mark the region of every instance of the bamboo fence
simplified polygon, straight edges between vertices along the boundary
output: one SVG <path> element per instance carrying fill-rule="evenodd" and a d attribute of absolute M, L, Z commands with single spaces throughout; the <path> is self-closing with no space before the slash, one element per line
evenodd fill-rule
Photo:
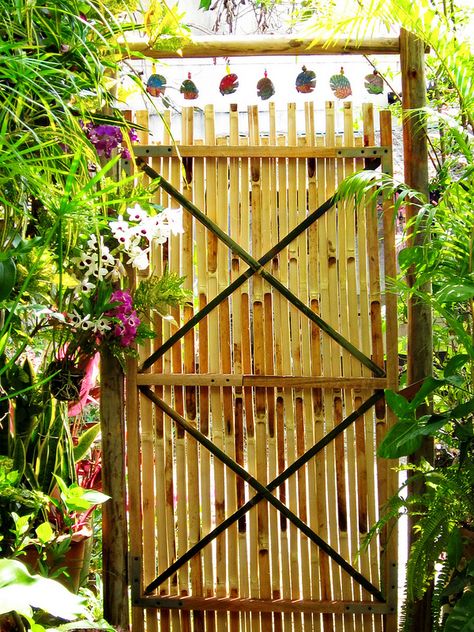
<path fill-rule="evenodd" d="M 194 138 L 194 108 L 183 108 L 181 140 L 172 139 L 166 129 L 161 144 L 148 145 L 145 137 L 135 151 L 148 178 L 162 177 L 155 202 L 183 210 L 183 233 L 154 248 L 151 273 L 160 274 L 166 268 L 186 277 L 185 284 L 195 298 L 187 307 L 171 309 L 172 321 L 154 317 L 156 339 L 127 370 L 127 449 L 133 630 L 266 632 L 271 631 L 377 632 L 396 629 L 396 546 L 378 537 L 361 553 L 362 541 L 379 514 L 379 506 L 395 488 L 395 475 L 374 453 L 392 420 L 380 397 L 383 388 L 397 388 L 397 340 L 396 297 L 385 290 L 384 273 L 395 274 L 395 248 L 389 200 L 380 208 L 373 197 L 356 206 L 352 200 L 334 202 L 334 192 L 345 177 L 372 164 L 368 159 L 380 159 L 383 171 L 391 172 L 391 133 L 389 113 L 381 112 L 381 140 L 376 144 L 372 106 L 363 106 L 363 135 L 355 136 L 352 103 L 343 103 L 343 133 L 337 133 L 334 102 L 325 104 L 325 135 L 317 134 L 313 102 L 305 104 L 303 133 L 297 133 L 296 106 L 289 103 L 286 132 L 277 131 L 274 104 L 269 103 L 269 131 L 262 135 L 258 107 L 249 106 L 246 136 L 238 129 L 243 122 L 235 106 L 230 106 L 228 134 L 217 137 L 213 105 L 204 109 L 204 138 Z M 146 128 L 146 115 L 134 112 L 133 118 Z"/>

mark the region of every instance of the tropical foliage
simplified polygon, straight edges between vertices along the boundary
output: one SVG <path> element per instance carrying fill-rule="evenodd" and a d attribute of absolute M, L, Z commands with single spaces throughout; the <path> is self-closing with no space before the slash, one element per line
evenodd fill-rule
<path fill-rule="evenodd" d="M 180 230 L 180 216 L 153 203 L 154 189 L 122 172 L 120 159 L 129 158 L 136 133 L 121 113 L 116 96 L 121 57 L 127 54 L 125 33 L 142 29 L 150 42 L 177 48 L 185 31 L 178 22 L 176 10 L 152 1 L 143 16 L 135 2 L 91 0 L 0 0 L 0 361 L 0 548 L 2 556 L 19 555 L 28 544 L 40 549 L 40 560 L 46 560 L 45 549 L 68 533 L 65 546 L 82 527 L 94 505 L 105 500 L 102 494 L 76 484 L 78 470 L 82 485 L 100 485 L 100 476 L 83 477 L 85 458 L 100 429 L 96 426 L 73 438 L 69 413 L 80 414 L 97 374 L 97 353 L 106 349 L 122 360 L 125 354 L 136 353 L 133 345 L 152 334 L 147 323 L 152 309 L 166 316 L 167 306 L 188 300 L 180 278 L 164 273 L 159 288 L 152 294 L 144 287 L 138 302 L 134 303 L 135 271 L 147 269 L 151 245 Z M 3 567 L 20 592 L 25 585 L 39 589 L 41 583 L 26 576 L 20 565 Z M 12 622 L 21 630 L 31 618 L 31 609 L 20 607 Z M 132 73 L 132 80 L 139 86 L 139 77 Z M 157 303 L 144 303 L 145 295 Z"/>

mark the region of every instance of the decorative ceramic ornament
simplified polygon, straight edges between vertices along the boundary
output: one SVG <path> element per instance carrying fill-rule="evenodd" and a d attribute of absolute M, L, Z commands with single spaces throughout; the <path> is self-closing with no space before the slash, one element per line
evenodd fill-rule
<path fill-rule="evenodd" d="M 315 72 L 306 68 L 306 66 L 302 66 L 302 72 L 299 73 L 296 79 L 295 85 L 297 92 L 306 94 L 311 93 L 315 89 L 316 83 L 316 76 Z"/>
<path fill-rule="evenodd" d="M 197 98 L 199 94 L 199 90 L 197 88 L 195 84 L 191 79 L 191 74 L 189 71 L 187 78 L 182 83 L 180 87 L 180 91 L 183 95 L 185 100 L 193 100 Z"/>
<path fill-rule="evenodd" d="M 164 95 L 166 87 L 166 78 L 162 75 L 154 73 L 149 77 L 147 82 L 146 89 L 147 93 L 154 97 L 159 97 Z"/>
<path fill-rule="evenodd" d="M 370 94 L 374 95 L 378 95 L 383 93 L 383 80 L 381 76 L 376 69 L 372 73 L 365 76 L 364 86 L 368 92 Z"/>
<path fill-rule="evenodd" d="M 235 93 L 239 85 L 238 78 L 236 74 L 230 72 L 229 68 L 227 73 L 221 80 L 219 86 L 219 90 L 222 95 L 229 95 Z"/>
<path fill-rule="evenodd" d="M 266 69 L 264 72 L 264 77 L 260 79 L 257 83 L 257 94 L 262 100 L 266 100 L 275 94 L 275 89 L 272 81 L 268 77 Z"/>
<path fill-rule="evenodd" d="M 341 67 L 340 73 L 330 77 L 330 87 L 334 94 L 338 99 L 343 99 L 351 95 L 352 93 L 350 82 L 344 74 L 343 68 Z"/>

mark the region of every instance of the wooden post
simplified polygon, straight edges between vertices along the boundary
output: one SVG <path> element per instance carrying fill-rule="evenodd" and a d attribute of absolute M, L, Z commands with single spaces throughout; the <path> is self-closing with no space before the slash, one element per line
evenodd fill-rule
<path fill-rule="evenodd" d="M 102 440 L 102 473 L 103 491 L 112 498 L 103 505 L 102 521 L 103 551 L 103 578 L 104 618 L 112 625 L 124 630 L 129 630 L 129 613 L 127 583 L 127 525 L 125 493 L 124 419 L 124 384 L 123 373 L 120 363 L 108 350 L 101 353 L 101 372 L 100 376 L 101 392 L 100 405 Z"/>
<path fill-rule="evenodd" d="M 400 37 L 402 81 L 403 129 L 405 184 L 428 197 L 428 156 L 427 127 L 424 114 L 418 111 L 410 114 L 410 110 L 417 110 L 426 106 L 426 90 L 424 66 L 424 43 L 412 34 L 402 29 Z M 432 373 L 432 318 L 430 305 L 412 296 L 408 304 L 408 329 L 407 376 L 408 384 L 424 379 Z M 431 622 L 431 591 L 429 588 L 423 599 L 415 604 L 411 627 L 414 632 L 428 632 L 432 629 Z M 410 457 L 411 463 L 417 463 L 423 458 L 432 463 L 434 458 L 433 438 L 425 438 L 422 448 Z M 420 245 L 426 243 L 427 232 L 422 224 L 417 231 L 411 231 L 410 245 Z M 409 222 L 417 213 L 417 206 L 406 205 L 406 218 Z M 418 482 L 409 486 L 409 493 L 417 494 L 423 491 Z M 414 533 L 412 520 L 409 531 L 409 545 L 413 541 Z M 414 278 L 412 273 L 407 276 L 408 286 L 413 286 Z M 429 291 L 430 287 L 425 285 L 424 290 Z M 426 410 L 419 410 L 420 414 L 424 414 Z"/>

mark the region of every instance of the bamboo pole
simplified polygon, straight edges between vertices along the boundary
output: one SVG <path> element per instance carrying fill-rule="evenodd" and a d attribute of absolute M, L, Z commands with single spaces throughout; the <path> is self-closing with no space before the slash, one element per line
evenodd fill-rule
<path fill-rule="evenodd" d="M 185 58 L 195 58 L 244 56 L 325 55 L 355 54 L 360 55 L 385 54 L 398 54 L 400 50 L 399 38 L 393 37 L 387 37 L 360 39 L 342 38 L 334 41 L 329 44 L 325 41 L 317 41 L 313 38 L 271 35 L 267 36 L 261 35 L 257 38 L 213 35 L 212 38 L 195 36 L 190 42 L 185 42 L 179 50 L 158 50 L 159 41 L 155 42 L 152 48 L 147 41 L 133 41 L 130 37 L 127 41 L 127 45 L 123 47 L 123 57 L 133 57 L 134 53 L 140 53 L 140 59 L 143 54 L 152 59 Z"/>
<path fill-rule="evenodd" d="M 298 311 L 290 304 L 288 313 L 290 330 L 289 337 L 289 355 L 286 356 L 287 368 L 292 364 L 291 373 L 301 374 L 300 322 Z M 298 553 L 300 541 L 300 534 L 294 524 L 290 524 L 289 534 L 290 548 L 290 564 L 291 598 L 296 599 L 301 598 L 300 557 Z M 288 224 L 290 231 L 298 224 L 297 210 L 298 200 L 297 159 L 290 158 L 288 162 Z M 294 462 L 297 456 L 296 447 L 296 423 L 295 396 L 294 392 L 290 392 L 287 400 L 286 419 L 287 457 L 288 463 Z M 293 291 L 298 291 L 298 241 L 293 241 L 288 248 L 288 286 Z M 288 103 L 288 144 L 297 145 L 296 103 Z M 299 472 L 288 480 L 288 505 L 292 511 L 298 512 L 298 480 Z M 293 617 L 293 624 L 295 632 L 302 630 L 302 616 L 296 613 Z"/>
<path fill-rule="evenodd" d="M 398 565 L 397 561 L 398 551 L 398 524 L 391 525 L 390 537 L 382 543 L 384 553 L 381 570 L 384 574 L 384 581 L 386 588 L 389 611 L 386 617 L 385 628 L 386 632 L 396 632 L 398 624 L 397 617 L 398 583 Z M 398 336 L 397 293 L 389 288 L 386 281 L 385 289 L 387 377 L 390 389 L 397 391 L 399 386 L 398 371 Z M 393 201 L 389 199 L 384 201 L 383 210 L 384 236 L 384 263 L 386 280 L 395 278 L 397 273 L 395 239 L 395 226 L 393 210 Z M 389 111 L 380 111 L 381 142 L 391 143 L 392 135 L 391 115 Z M 387 462 L 388 470 L 387 474 L 386 497 L 391 497 L 398 490 L 398 472 Z M 395 414 L 387 406 L 386 415 L 387 431 L 396 421 Z M 382 163 L 383 172 L 392 175 L 393 171 L 391 158 L 386 158 Z M 383 496 L 380 500 L 384 502 Z"/>
<path fill-rule="evenodd" d="M 166 512 L 160 509 L 167 505 L 166 484 L 166 434 L 165 430 L 166 424 L 165 417 L 162 411 L 155 410 L 154 420 L 155 442 L 155 504 L 158 509 L 156 513 L 157 545 L 157 568 L 159 573 L 168 566 L 170 559 L 168 553 L 168 527 L 166 519 Z M 153 243 L 150 261 L 151 268 L 154 275 L 162 276 L 164 268 L 163 256 L 164 247 Z M 155 335 L 152 346 L 154 351 L 163 343 L 164 322 L 160 315 L 154 315 L 153 324 Z M 170 632 L 170 614 L 168 610 L 161 609 L 160 614 L 160 632 Z M 161 375 L 164 367 L 164 360 L 162 356 L 159 361 L 153 365 L 151 373 Z M 169 581 L 160 587 L 160 594 L 170 594 Z M 164 397 L 164 386 L 157 386 L 155 390 L 160 397 Z M 152 160 L 153 167 L 162 169 L 163 165 L 156 164 L 158 160 L 162 163 L 161 158 Z M 161 201 L 161 195 L 157 192 L 156 204 Z"/>
<path fill-rule="evenodd" d="M 187 473 L 188 522 L 189 520 L 188 546 L 192 546 L 200 539 L 200 504 L 199 481 L 200 475 L 198 446 L 197 442 L 186 437 L 185 446 Z M 185 276 L 184 286 L 191 294 L 194 289 L 194 233 L 193 229 L 194 221 L 190 214 L 184 213 L 183 220 L 183 233 L 181 242 L 182 258 L 181 273 Z M 196 369 L 195 352 L 194 328 L 184 336 L 184 344 L 183 369 L 185 373 L 195 373 Z M 202 559 L 200 555 L 192 559 L 190 565 L 191 593 L 196 596 L 203 596 L 202 573 Z M 182 141 L 187 144 L 194 144 L 194 107 L 189 107 L 182 110 Z M 193 160 L 189 158 L 183 161 L 183 192 L 187 199 L 193 200 L 194 175 L 193 170 Z M 197 407 L 196 388 L 188 385 L 185 389 L 185 409 L 189 420 L 196 425 Z M 193 611 L 194 632 L 204 632 L 204 617 L 202 612 Z M 192 319 L 194 310 L 191 303 L 187 303 L 183 308 L 184 323 Z"/>
<path fill-rule="evenodd" d="M 206 162 L 206 205 L 208 217 L 221 226 L 222 217 L 219 213 L 219 162 L 211 159 Z M 207 246 L 207 285 L 208 299 L 214 297 L 218 292 L 218 272 L 219 252 L 222 262 L 222 247 L 213 233 L 208 230 L 207 237 L 208 241 Z M 214 459 L 211 466 L 211 476 L 214 482 L 214 495 L 213 510 L 216 524 L 221 523 L 225 517 L 225 478 L 224 467 L 220 459 Z M 214 594 L 218 597 L 225 597 L 227 593 L 226 588 L 226 537 L 224 532 L 215 542 L 215 575 Z M 222 449 L 224 443 L 223 415 L 220 388 L 211 388 L 210 393 L 212 436 L 214 443 Z M 209 369 L 214 372 L 220 372 L 220 326 L 218 314 L 215 310 L 209 316 L 209 332 L 213 332 L 209 337 L 209 357 L 208 361 Z M 205 106 L 205 140 L 207 144 L 216 145 L 214 106 Z M 227 615 L 223 613 L 218 613 L 216 618 L 217 630 L 221 632 L 227 629 Z"/>
<path fill-rule="evenodd" d="M 333 328 L 339 329 L 339 314 L 337 252 L 337 208 L 326 216 L 326 234 L 327 244 L 326 251 L 328 274 L 328 303 L 325 307 L 327 313 L 327 317 Z M 339 460 L 337 456 L 337 447 L 335 443 L 331 443 L 326 450 L 327 483 L 328 495 L 328 535 L 332 546 L 339 546 L 338 512 L 337 465 Z M 341 351 L 340 347 L 332 339 L 325 349 L 325 368 L 332 375 L 339 375 Z M 338 402 L 341 395 L 340 391 L 326 392 L 326 431 L 335 426 L 334 414 L 337 410 Z M 336 145 L 334 102 L 326 102 L 326 131 L 325 140 L 327 145 Z M 341 579 L 340 568 L 331 562 L 332 597 L 337 600 L 342 598 Z M 334 191 L 336 186 L 336 165 L 334 160 L 328 159 L 326 165 L 326 196 Z M 334 616 L 334 630 L 339 631 L 342 625 L 341 617 Z M 331 619 L 325 616 L 324 621 L 325 626 L 331 625 Z"/>
<path fill-rule="evenodd" d="M 275 186 L 276 174 L 276 168 L 275 161 L 271 159 L 262 160 L 262 218 L 264 225 L 262 236 L 262 248 L 265 253 L 277 240 L 277 202 Z M 267 437 L 267 474 L 268 480 L 272 480 L 277 474 L 276 404 L 275 399 L 275 390 L 271 387 L 266 389 L 267 413 L 266 433 Z M 265 283 L 263 312 L 264 320 L 264 338 L 265 374 L 273 374 L 275 365 L 274 346 L 274 324 L 273 320 L 274 310 L 272 287 Z M 279 554 L 278 513 L 273 507 L 269 507 L 269 543 L 271 567 L 271 593 L 273 599 L 279 599 L 281 595 L 280 586 L 280 567 Z M 265 145 L 276 141 L 275 130 L 274 104 L 269 104 L 270 138 L 262 138 L 261 142 Z M 273 616 L 273 632 L 280 632 L 282 628 L 282 616 L 276 612 Z"/>
<path fill-rule="evenodd" d="M 376 481 L 377 467 L 374 447 L 375 443 L 375 424 L 377 415 L 371 411 L 356 423 L 355 433 L 358 485 L 358 515 L 357 526 L 359 534 L 362 538 L 366 534 L 370 525 L 375 523 L 377 516 L 377 496 L 379 481 Z M 359 257 L 359 292 L 361 335 L 361 348 L 367 353 L 371 354 L 371 310 L 370 297 L 371 288 L 369 276 L 371 269 L 368 260 L 372 258 L 377 252 L 375 244 L 369 243 L 368 234 L 371 221 L 367 214 L 374 213 L 373 205 L 368 206 L 363 202 L 357 207 L 357 238 Z M 377 540 L 370 543 L 366 554 L 361 554 L 361 570 L 366 576 L 370 576 L 374 583 L 379 584 L 379 549 Z M 373 111 L 373 104 L 363 104 L 362 108 L 363 130 L 363 137 L 362 141 L 366 147 L 375 141 Z M 354 406 L 358 406 L 361 400 L 369 395 L 368 391 L 359 391 L 354 398 Z M 372 631 L 374 624 L 374 618 L 363 614 L 363 623 Z M 362 376 L 368 374 L 366 367 L 361 367 Z M 355 165 L 359 168 L 361 166 L 357 160 Z"/>
<path fill-rule="evenodd" d="M 142 518 L 143 558 L 142 565 L 144 582 L 147 584 L 156 574 L 156 562 L 155 511 L 157 504 L 155 496 L 155 476 L 154 472 L 155 454 L 155 438 L 154 433 L 153 406 L 146 398 L 140 397 L 140 430 L 142 476 L 141 480 L 142 486 Z M 139 138 L 142 143 L 148 143 L 148 111 L 138 111 L 136 115 L 136 122 L 140 129 Z M 146 632 L 158 632 L 158 623 L 155 610 L 147 609 L 145 613 L 146 619 Z M 150 355 L 151 351 L 151 342 L 147 341 L 139 349 L 139 356 L 141 360 Z M 148 276 L 149 270 L 137 271 L 137 283 Z"/>
<path fill-rule="evenodd" d="M 404 164 L 405 183 L 428 199 L 428 152 L 426 115 L 420 111 L 426 104 L 426 90 L 423 42 L 402 28 L 400 35 L 400 56 L 402 69 Z M 407 353 L 407 380 L 409 384 L 425 379 L 432 374 L 433 353 L 432 340 L 432 317 L 430 305 L 413 295 L 408 302 Z M 431 599 L 432 589 L 430 586 L 422 599 L 414 605 L 412 629 L 421 632 L 427 632 L 431 627 Z M 432 437 L 425 437 L 421 448 L 414 454 L 410 456 L 410 462 L 417 464 L 423 459 L 432 464 L 434 459 L 434 442 Z M 429 234 L 429 227 L 422 222 L 415 232 L 413 225 L 409 229 L 409 245 L 426 245 Z M 422 480 L 409 484 L 409 494 L 419 495 L 424 492 Z M 417 206 L 406 204 L 406 217 L 407 223 L 417 215 Z M 415 540 L 414 528 L 416 524 L 416 518 L 409 521 L 409 545 Z M 407 283 L 411 288 L 415 281 L 412 271 L 407 277 Z M 428 283 L 419 289 L 428 293 L 432 290 Z M 420 408 L 419 415 L 427 414 L 426 406 Z"/>
<path fill-rule="evenodd" d="M 319 227 L 317 221 L 308 228 L 308 296 L 312 310 L 319 314 L 320 297 L 319 292 L 319 254 L 318 239 Z M 305 390 L 305 408 L 308 445 L 313 445 L 317 436 L 317 424 L 320 417 L 322 402 L 320 389 Z M 309 463 L 307 468 L 309 516 L 309 524 L 314 530 L 318 530 L 318 508 L 317 501 L 318 493 L 316 463 L 316 459 Z M 309 367 L 305 367 L 305 373 L 309 373 L 314 376 L 321 374 L 321 363 L 320 330 L 311 322 L 310 329 Z M 321 599 L 321 577 L 319 555 L 319 549 L 310 543 L 311 598 L 315 600 Z M 318 173 L 315 159 L 308 159 L 306 164 L 308 181 L 308 202 L 309 208 L 315 208 L 318 204 Z M 316 142 L 315 133 L 315 125 L 314 102 L 306 102 L 305 107 L 305 120 L 306 142 L 308 146 L 314 147 Z M 313 618 L 313 624 L 316 630 L 321 630 L 321 615 L 314 613 Z"/>
<path fill-rule="evenodd" d="M 275 312 L 275 367 L 279 375 L 291 370 L 290 349 L 289 314 L 289 304 L 281 294 L 277 293 L 274 300 Z M 287 388 L 279 391 L 277 398 L 277 428 L 278 468 L 281 473 L 288 464 L 288 457 L 286 449 L 286 429 L 288 418 L 292 413 L 292 399 L 291 390 Z M 280 529 L 280 546 L 282 577 L 281 595 L 283 599 L 290 599 L 291 595 L 290 574 L 291 570 L 289 533 L 288 522 L 285 517 L 281 516 L 279 521 Z M 280 235 L 288 234 L 288 161 L 278 159 L 278 222 Z M 288 283 L 288 255 L 287 251 L 282 251 L 273 260 L 276 277 L 284 284 Z M 283 617 L 283 625 L 285 632 L 290 632 L 292 628 L 292 614 L 286 613 Z M 278 492 L 280 501 L 286 503 L 288 495 L 288 485 L 281 485 Z M 277 138 L 278 147 L 284 145 L 287 139 L 282 135 Z"/>
<path fill-rule="evenodd" d="M 201 527 L 203 535 L 208 533 L 212 530 L 211 487 L 211 454 L 206 450 L 200 450 L 200 472 Z M 200 223 L 196 223 L 195 229 L 196 235 L 197 284 L 200 310 L 207 305 L 208 297 L 207 274 L 207 231 Z M 200 158 L 194 160 L 194 201 L 201 208 L 205 208 L 205 186 L 207 161 Z M 211 544 L 202 551 L 203 579 L 203 589 L 207 598 L 214 596 L 214 570 L 213 549 Z M 209 342 L 208 319 L 203 319 L 198 326 L 199 373 L 206 373 L 209 369 Z M 205 436 L 210 437 L 210 397 L 209 388 L 203 384 L 199 389 L 199 426 L 201 431 Z M 215 622 L 215 615 L 211 612 L 205 612 L 205 619 L 206 631 L 214 630 Z"/>

